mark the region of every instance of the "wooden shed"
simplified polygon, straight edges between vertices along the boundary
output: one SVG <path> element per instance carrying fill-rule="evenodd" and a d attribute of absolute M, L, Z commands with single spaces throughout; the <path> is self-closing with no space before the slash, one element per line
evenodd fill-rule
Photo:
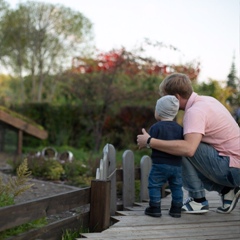
<path fill-rule="evenodd" d="M 32 136 L 42 140 L 46 139 L 48 136 L 48 132 L 43 129 L 43 127 L 38 125 L 31 120 L 14 112 L 7 109 L 1 108 L 0 109 L 0 151 L 4 151 L 4 145 L 6 133 L 6 130 L 10 129 L 17 133 L 17 153 L 18 155 L 22 154 L 23 133 L 25 133 Z"/>

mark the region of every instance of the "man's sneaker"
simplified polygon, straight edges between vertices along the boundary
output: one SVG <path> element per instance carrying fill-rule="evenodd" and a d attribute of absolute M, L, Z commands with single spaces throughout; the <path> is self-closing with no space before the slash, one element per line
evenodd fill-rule
<path fill-rule="evenodd" d="M 161 211 L 160 207 L 155 207 L 149 206 L 151 207 L 147 207 L 145 210 L 145 214 L 153 217 L 161 217 L 162 213 L 161 215 Z"/>
<path fill-rule="evenodd" d="M 193 200 L 193 198 L 188 198 L 184 203 L 182 209 L 182 213 L 196 214 L 205 213 L 209 211 L 209 208 L 208 201 L 205 201 L 201 203 L 198 203 Z"/>
<path fill-rule="evenodd" d="M 237 203 L 240 196 L 240 187 L 236 187 L 235 189 L 231 190 L 226 194 L 221 196 L 222 198 L 222 207 L 218 207 L 217 210 L 218 213 L 225 213 L 223 214 L 229 213 L 234 209 Z"/>

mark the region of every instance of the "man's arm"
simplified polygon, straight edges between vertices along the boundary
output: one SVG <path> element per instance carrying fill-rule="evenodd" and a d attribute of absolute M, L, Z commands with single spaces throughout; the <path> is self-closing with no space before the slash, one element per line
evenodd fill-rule
<path fill-rule="evenodd" d="M 202 134 L 198 133 L 190 133 L 192 134 L 187 134 L 184 136 L 184 140 L 161 140 L 153 138 L 151 139 L 150 144 L 151 148 L 153 148 L 173 155 L 186 156 L 190 157 L 193 156 L 202 138 Z M 146 142 L 150 135 L 144 130 L 146 129 L 142 129 L 143 134 L 137 136 L 137 139 L 138 145 L 140 149 L 146 147 Z"/>

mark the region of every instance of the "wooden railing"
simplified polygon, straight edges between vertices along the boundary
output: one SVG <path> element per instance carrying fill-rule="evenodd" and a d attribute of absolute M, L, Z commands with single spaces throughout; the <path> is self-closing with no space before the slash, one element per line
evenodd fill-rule
<path fill-rule="evenodd" d="M 103 150 L 103 158 L 100 162 L 100 166 L 96 174 L 96 180 L 92 180 L 91 187 L 56 195 L 48 198 L 44 198 L 15 205 L 0 208 L 0 232 L 40 218 L 62 213 L 66 211 L 75 211 L 75 215 L 51 223 L 38 229 L 31 230 L 20 235 L 9 238 L 7 239 L 22 240 L 24 239 L 33 240 L 47 239 L 56 240 L 60 239 L 65 229 L 89 229 L 89 232 L 100 232 L 108 228 L 111 224 L 111 216 L 114 216 L 117 210 L 124 209 L 133 205 L 135 201 L 135 180 L 140 180 L 140 201 L 148 201 L 148 195 L 147 184 L 149 171 L 151 167 L 151 159 L 147 156 L 143 156 L 140 163 L 140 168 L 135 168 L 134 163 L 134 155 L 132 151 L 126 150 L 122 157 L 122 169 L 116 169 L 116 153 L 114 148 L 111 144 L 107 144 Z M 117 200 L 117 183 L 122 182 L 121 201 Z"/>
<path fill-rule="evenodd" d="M 65 229 L 69 229 L 79 228 L 79 226 L 88 227 L 89 221 L 90 188 L 87 188 L 79 190 L 53 196 L 48 198 L 44 198 L 33 201 L 28 202 L 6 207 L 0 208 L 0 232 L 20 225 L 43 217 L 47 217 L 54 214 L 58 214 L 78 207 L 82 207 L 82 212 L 77 215 L 51 223 L 41 228 L 37 229 L 31 230 L 18 236 L 15 236 L 9 239 L 19 240 L 34 239 L 61 239 L 62 234 Z"/>

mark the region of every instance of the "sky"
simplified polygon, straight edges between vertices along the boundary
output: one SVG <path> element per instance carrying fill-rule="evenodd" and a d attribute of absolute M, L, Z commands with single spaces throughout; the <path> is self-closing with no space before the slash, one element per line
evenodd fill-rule
<path fill-rule="evenodd" d="M 124 47 L 130 51 L 141 44 L 147 37 L 152 43 L 161 42 L 167 46 L 171 45 L 177 48 L 179 51 L 174 51 L 167 48 L 147 48 L 148 55 L 165 64 L 183 64 L 199 61 L 201 70 L 198 80 L 202 82 L 206 82 L 210 79 L 221 81 L 225 81 L 234 61 L 238 77 L 239 77 L 240 59 L 240 0 L 117 0 L 42 0 L 40 1 L 55 4 L 61 4 L 74 10 L 80 12 L 92 22 L 94 35 L 95 45 L 99 50 L 104 52 Z M 23 0 L 5 0 L 14 8 L 17 4 L 27 2 Z"/>

